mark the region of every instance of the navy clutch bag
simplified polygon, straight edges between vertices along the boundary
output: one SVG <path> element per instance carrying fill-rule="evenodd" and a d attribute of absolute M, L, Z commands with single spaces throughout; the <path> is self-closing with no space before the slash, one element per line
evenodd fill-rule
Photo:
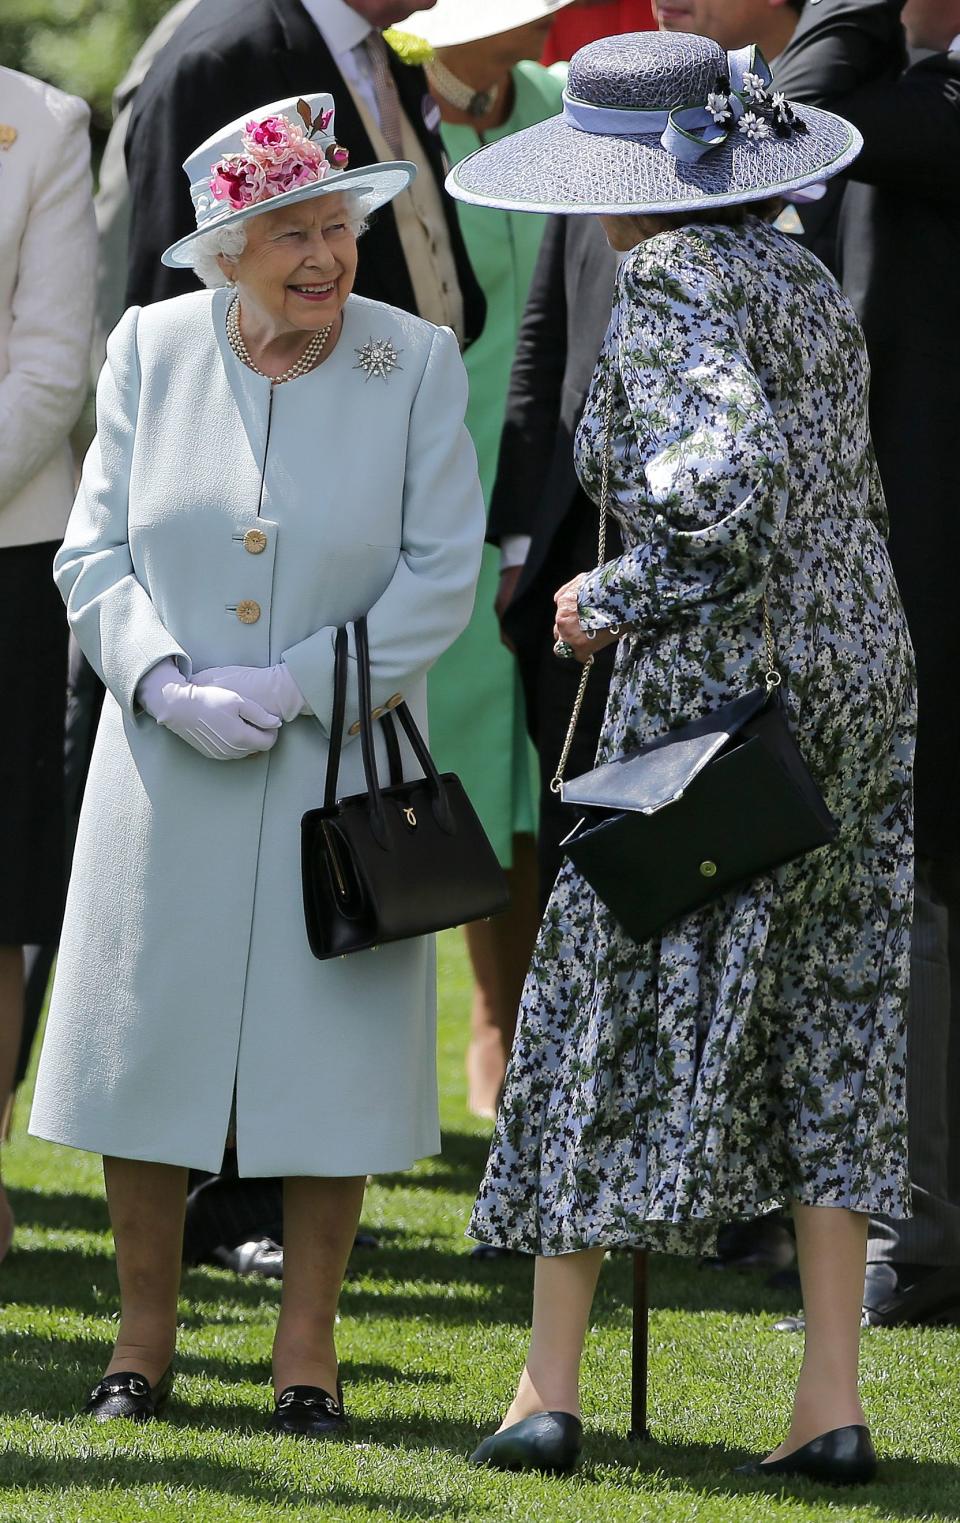
<path fill-rule="evenodd" d="M 647 941 L 684 916 L 756 877 L 834 840 L 838 829 L 793 737 L 776 687 L 757 689 L 619 759 L 563 784 L 563 801 L 579 808 L 582 816 L 563 844 L 568 856 L 626 932 L 637 941 Z"/>

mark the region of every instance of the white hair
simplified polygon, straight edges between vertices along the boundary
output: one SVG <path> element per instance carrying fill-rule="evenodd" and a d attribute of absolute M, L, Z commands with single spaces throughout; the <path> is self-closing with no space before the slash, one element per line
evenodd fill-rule
<path fill-rule="evenodd" d="M 219 255 L 232 260 L 238 260 L 247 246 L 247 227 L 244 221 L 228 226 L 212 229 L 195 238 L 192 247 L 193 268 L 198 277 L 207 288 L 215 289 L 230 284 L 219 263 Z M 349 191 L 344 193 L 349 204 L 356 204 L 357 214 L 351 218 L 348 225 L 357 239 L 366 231 L 368 225 L 362 211 L 364 197 L 362 192 Z M 271 210 L 267 203 L 263 211 Z"/>
<path fill-rule="evenodd" d="M 244 222 L 221 228 L 215 228 L 202 234 L 194 240 L 192 248 L 193 268 L 198 277 L 206 287 L 213 289 L 226 286 L 229 282 L 218 261 L 221 255 L 234 260 L 241 256 L 247 244 L 247 230 Z"/>

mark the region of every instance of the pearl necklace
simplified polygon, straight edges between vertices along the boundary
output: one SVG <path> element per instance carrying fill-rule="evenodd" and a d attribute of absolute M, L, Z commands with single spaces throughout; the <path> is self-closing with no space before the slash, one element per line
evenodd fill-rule
<path fill-rule="evenodd" d="M 307 373 L 317 364 L 332 330 L 332 323 L 314 332 L 297 362 L 277 377 L 269 377 L 255 364 L 243 339 L 239 325 L 239 298 L 235 294 L 228 309 L 226 320 L 226 332 L 231 348 L 238 359 L 257 374 L 271 381 L 271 385 L 278 385 Z"/>
<path fill-rule="evenodd" d="M 484 117 L 491 111 L 499 95 L 499 86 L 495 84 L 485 90 L 476 91 L 460 79 L 435 56 L 426 67 L 432 91 L 457 109 L 474 118 Z"/>

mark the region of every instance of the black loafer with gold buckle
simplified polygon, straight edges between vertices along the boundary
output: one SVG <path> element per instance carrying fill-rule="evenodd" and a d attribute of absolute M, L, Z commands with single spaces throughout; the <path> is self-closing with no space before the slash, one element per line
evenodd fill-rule
<path fill-rule="evenodd" d="M 82 1413 L 102 1422 L 119 1419 L 142 1423 L 155 1419 L 171 1394 L 173 1383 L 173 1367 L 171 1364 L 153 1387 L 143 1374 L 135 1372 L 115 1372 L 103 1378 L 92 1391 Z"/>
<path fill-rule="evenodd" d="M 338 1380 L 336 1398 L 317 1386 L 292 1385 L 284 1389 L 277 1398 L 274 1411 L 270 1420 L 270 1428 L 274 1433 L 304 1438 L 321 1439 L 344 1436 L 350 1425 L 344 1411 L 342 1387 Z"/>

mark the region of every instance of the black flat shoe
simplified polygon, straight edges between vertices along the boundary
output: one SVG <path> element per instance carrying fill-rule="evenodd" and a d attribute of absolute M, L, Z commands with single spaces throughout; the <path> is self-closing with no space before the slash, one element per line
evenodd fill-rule
<path fill-rule="evenodd" d="M 344 1410 L 342 1388 L 338 1379 L 336 1398 L 317 1386 L 293 1385 L 284 1389 L 277 1398 L 274 1411 L 269 1422 L 270 1430 L 277 1434 L 316 1439 L 342 1436 L 348 1431 L 349 1423 Z"/>
<path fill-rule="evenodd" d="M 485 1439 L 470 1457 L 470 1464 L 486 1465 L 503 1470 L 534 1470 L 555 1473 L 568 1473 L 575 1467 L 582 1447 L 582 1425 L 580 1420 L 568 1413 L 556 1411 L 535 1414 Z"/>
<path fill-rule="evenodd" d="M 172 1363 L 153 1387 L 142 1374 L 134 1372 L 117 1372 L 104 1377 L 93 1390 L 82 1412 L 101 1422 L 119 1419 L 142 1423 L 156 1418 L 170 1395 L 174 1378 Z"/>
<path fill-rule="evenodd" d="M 735 1474 L 747 1476 L 783 1475 L 804 1477 L 818 1482 L 837 1485 L 866 1484 L 873 1480 L 877 1471 L 877 1459 L 868 1428 L 863 1425 L 849 1425 L 827 1432 L 779 1460 L 768 1462 L 757 1461 L 737 1467 Z"/>

